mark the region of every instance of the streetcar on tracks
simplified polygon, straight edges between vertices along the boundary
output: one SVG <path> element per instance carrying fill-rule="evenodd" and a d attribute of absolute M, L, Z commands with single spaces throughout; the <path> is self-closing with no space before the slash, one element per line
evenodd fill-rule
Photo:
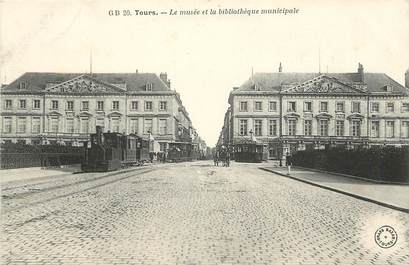
<path fill-rule="evenodd" d="M 150 160 L 149 147 L 149 141 L 145 140 L 135 134 L 125 135 L 118 133 L 112 132 L 103 133 L 101 127 L 97 126 L 96 129 L 96 133 L 90 135 L 90 142 L 84 142 L 85 154 L 84 159 L 81 165 L 81 169 L 85 172 L 102 172 L 118 170 L 125 165 L 141 165 L 145 162 Z"/>
<path fill-rule="evenodd" d="M 240 144 L 235 144 L 234 149 L 234 158 L 236 162 L 244 162 L 259 163 L 267 159 L 266 154 L 266 147 L 264 144 L 260 143 L 238 143 Z"/>

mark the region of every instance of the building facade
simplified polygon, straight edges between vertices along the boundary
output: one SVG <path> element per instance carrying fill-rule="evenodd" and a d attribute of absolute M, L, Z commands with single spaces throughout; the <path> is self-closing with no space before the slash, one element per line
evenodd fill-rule
<path fill-rule="evenodd" d="M 234 88 L 230 95 L 229 100 L 230 107 L 226 114 L 231 118 L 226 119 L 219 140 L 222 144 L 233 146 L 237 143 L 254 139 L 266 145 L 269 158 L 276 158 L 288 152 L 312 148 L 317 149 L 323 149 L 329 146 L 343 146 L 350 148 L 378 145 L 409 145 L 409 89 L 401 85 L 383 73 L 364 73 L 363 65 L 359 64 L 357 73 L 283 73 L 280 65 L 279 71 L 275 73 L 256 73 L 240 87 Z M 405 72 L 406 86 L 409 81 L 409 73 Z"/>
<path fill-rule="evenodd" d="M 101 126 L 105 132 L 118 132 L 127 134 L 134 133 L 146 138 L 152 137 L 159 142 L 162 150 L 168 148 L 170 144 L 191 144 L 198 136 L 178 93 L 170 88 L 170 83 L 166 73 L 161 73 L 159 77 L 154 73 L 98 73 L 92 74 L 70 73 L 25 73 L 14 81 L 1 89 L 1 142 L 18 142 L 30 144 L 56 144 L 77 146 L 89 138 L 89 134 L 95 132 L 96 126 Z"/>

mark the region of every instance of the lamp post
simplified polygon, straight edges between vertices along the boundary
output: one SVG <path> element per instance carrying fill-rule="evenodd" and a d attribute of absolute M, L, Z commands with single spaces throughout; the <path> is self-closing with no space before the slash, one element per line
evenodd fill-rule
<path fill-rule="evenodd" d="M 278 139 L 278 151 L 279 165 L 281 168 L 282 164 L 282 158 L 283 142 L 281 135 Z"/>

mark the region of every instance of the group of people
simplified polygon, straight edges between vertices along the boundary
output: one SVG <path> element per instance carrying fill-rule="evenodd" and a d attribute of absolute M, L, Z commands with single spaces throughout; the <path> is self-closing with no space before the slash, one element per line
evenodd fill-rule
<path fill-rule="evenodd" d="M 214 164 L 215 166 L 219 166 L 219 162 L 221 162 L 223 167 L 229 167 L 230 165 L 230 153 L 228 149 L 225 147 L 223 145 L 221 149 L 216 151 L 214 154 L 213 159 L 214 157 Z"/>

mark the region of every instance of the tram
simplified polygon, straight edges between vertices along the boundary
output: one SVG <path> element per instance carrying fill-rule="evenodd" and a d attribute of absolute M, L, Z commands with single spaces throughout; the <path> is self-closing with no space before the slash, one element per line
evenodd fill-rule
<path fill-rule="evenodd" d="M 118 133 L 103 133 L 101 126 L 96 126 L 96 133 L 90 135 L 90 142 L 84 142 L 85 156 L 80 168 L 85 172 L 103 172 L 116 170 L 120 168 L 124 165 L 142 165 L 144 162 L 149 161 L 149 142 L 136 135 L 125 135 Z"/>
<path fill-rule="evenodd" d="M 234 149 L 234 158 L 236 162 L 244 162 L 259 163 L 266 159 L 265 145 L 260 143 L 238 143 L 240 144 L 235 144 Z"/>

